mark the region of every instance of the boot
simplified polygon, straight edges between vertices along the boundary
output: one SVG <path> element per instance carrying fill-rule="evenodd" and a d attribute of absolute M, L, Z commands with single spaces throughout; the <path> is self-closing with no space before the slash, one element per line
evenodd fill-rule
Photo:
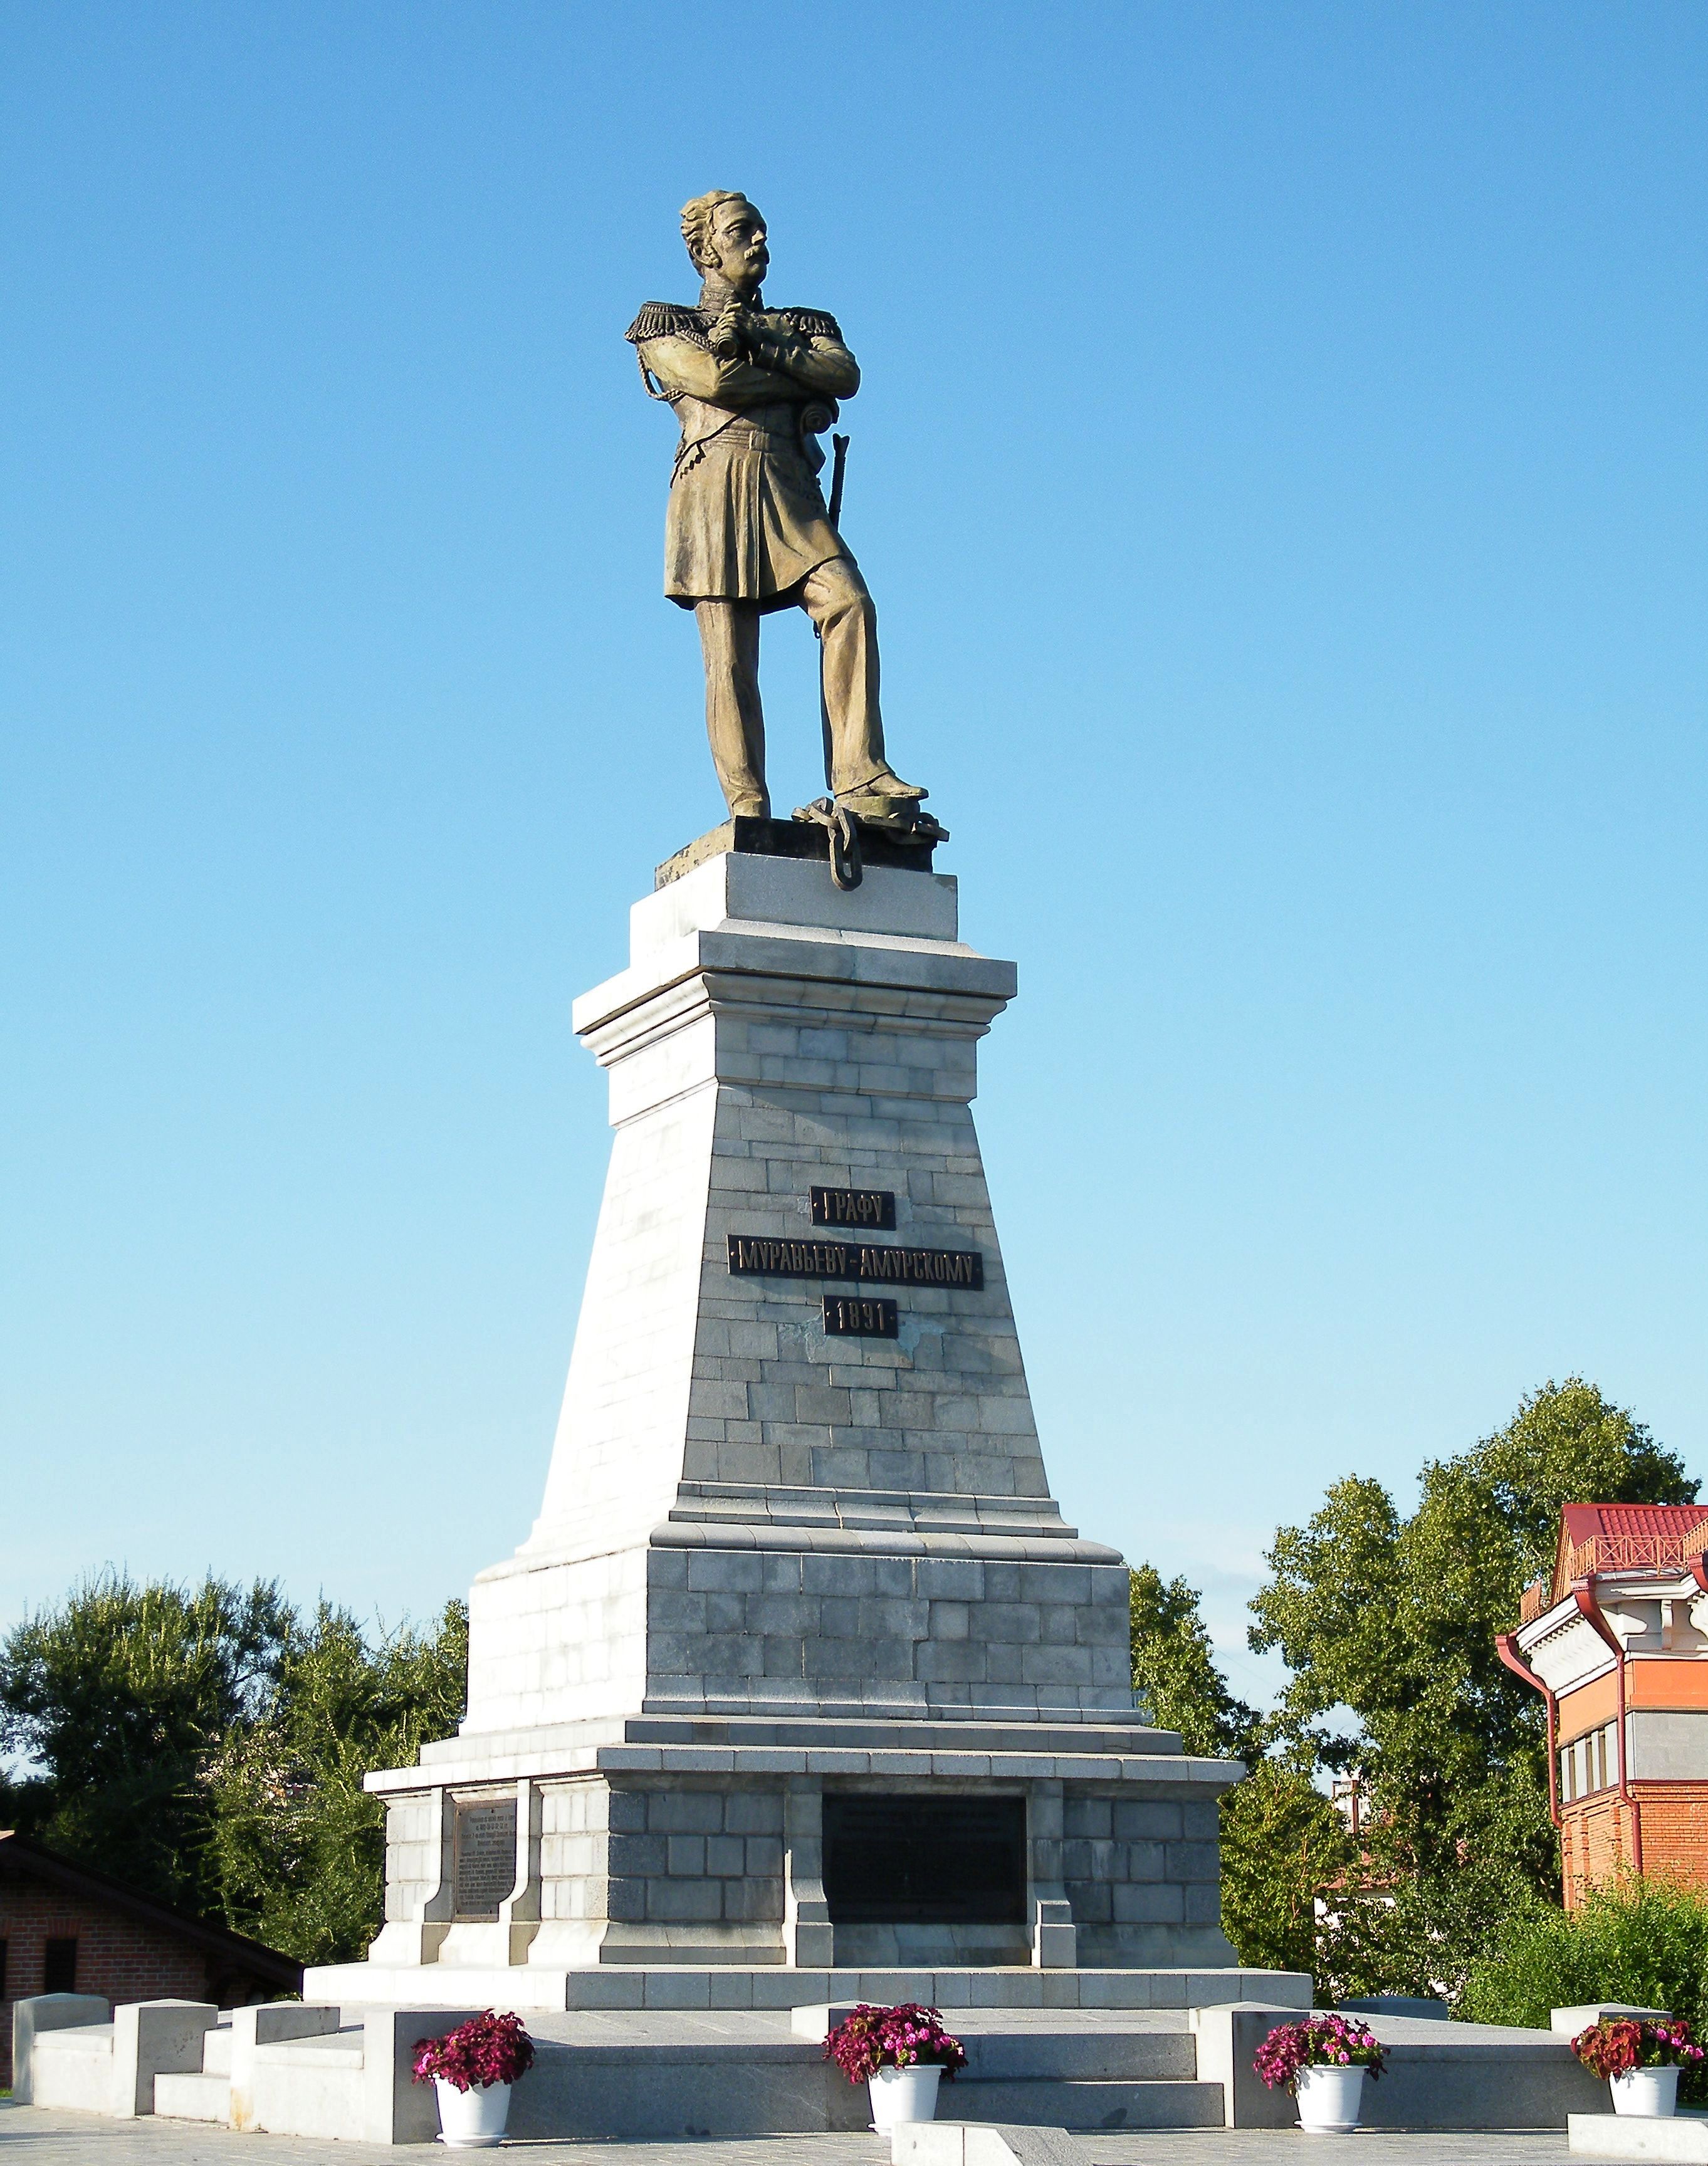
<path fill-rule="evenodd" d="M 836 790 L 836 801 L 858 818 L 871 825 L 893 830 L 905 830 L 912 827 L 919 803 L 929 794 L 925 789 L 903 782 L 886 765 L 859 785 Z"/>

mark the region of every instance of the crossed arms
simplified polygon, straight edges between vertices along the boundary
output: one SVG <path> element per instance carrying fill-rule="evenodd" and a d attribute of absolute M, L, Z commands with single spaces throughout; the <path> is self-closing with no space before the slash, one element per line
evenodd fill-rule
<path fill-rule="evenodd" d="M 800 400 L 805 393 L 836 400 L 852 396 L 859 386 L 859 372 L 852 353 L 838 341 L 825 336 L 805 337 L 791 330 L 783 320 L 732 305 L 717 320 L 709 334 L 709 350 L 688 338 L 673 335 L 646 340 L 639 346 L 642 361 L 670 396 L 685 395 L 725 408 L 769 405 L 781 399 Z"/>

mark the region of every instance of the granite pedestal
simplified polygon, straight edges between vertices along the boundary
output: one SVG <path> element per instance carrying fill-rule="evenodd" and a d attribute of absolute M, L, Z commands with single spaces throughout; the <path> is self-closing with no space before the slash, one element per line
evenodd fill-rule
<path fill-rule="evenodd" d="M 543 1504 L 527 1540 L 473 1587 L 468 1713 L 457 1737 L 425 1748 L 418 1767 L 369 1778 L 389 1806 L 387 1921 L 368 1963 L 310 1973 L 311 1994 L 418 2000 L 431 1977 L 455 2000 L 493 1997 L 469 1978 L 501 1973 L 535 2005 L 587 2005 L 590 1976 L 619 1968 L 675 1971 L 684 2005 L 775 2005 L 835 1996 L 854 1976 L 944 1982 L 981 1973 L 1138 1973 L 1216 1978 L 1187 1998 L 1232 1999 L 1273 1989 L 1234 1964 L 1219 1926 L 1216 1800 L 1240 1767 L 1192 1757 L 1135 1714 L 1129 1681 L 1127 1571 L 1118 1553 L 1066 1524 L 1047 1483 L 972 1115 L 977 1043 L 1014 992 L 1014 970 L 960 942 L 955 880 L 928 870 L 872 864 L 857 890 L 837 890 L 825 863 L 745 848 L 679 858 L 632 915 L 630 966 L 576 1003 L 575 1029 L 608 1071 L 615 1144 Z"/>

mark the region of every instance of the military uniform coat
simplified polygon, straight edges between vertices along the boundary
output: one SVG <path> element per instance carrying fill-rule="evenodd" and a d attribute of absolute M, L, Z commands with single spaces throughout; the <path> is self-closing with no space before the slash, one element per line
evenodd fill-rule
<path fill-rule="evenodd" d="M 629 330 L 649 390 L 672 404 L 683 429 L 671 475 L 665 536 L 664 594 L 685 608 L 708 599 L 748 600 L 767 610 L 791 605 L 801 583 L 817 566 L 849 553 L 830 521 L 817 478 L 824 457 L 816 439 L 837 417 L 836 399 L 857 389 L 859 372 L 833 317 L 806 310 L 757 311 L 764 335 L 758 357 L 724 360 L 711 353 L 708 335 L 713 320 L 703 310 L 649 303 Z"/>

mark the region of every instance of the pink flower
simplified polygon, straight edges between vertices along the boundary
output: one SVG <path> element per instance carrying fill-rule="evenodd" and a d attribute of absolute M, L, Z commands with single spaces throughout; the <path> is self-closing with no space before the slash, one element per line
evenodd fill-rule
<path fill-rule="evenodd" d="M 422 2084 L 439 2077 L 461 2091 L 516 2082 L 533 2064 L 535 2047 L 516 2014 L 498 2015 L 488 2010 L 437 2038 L 417 2040 L 412 2066 L 413 2081 Z"/>
<path fill-rule="evenodd" d="M 1382 2047 L 1367 2028 L 1340 2015 L 1330 2014 L 1279 2026 L 1266 2037 L 1255 2055 L 1254 2068 L 1267 2086 L 1296 2091 L 1300 2070 L 1314 2066 L 1362 2066 L 1374 2079 L 1380 2079 L 1385 2061 Z"/>
<path fill-rule="evenodd" d="M 1605 2018 L 1573 2037 L 1571 2048 L 1582 2064 L 1597 2074 L 1609 2079 L 1642 2068 L 1692 2065 L 1703 2057 L 1703 2049 L 1693 2042 L 1690 2026 L 1686 2020 L 1658 2021 Z"/>
<path fill-rule="evenodd" d="M 939 2066 L 949 2080 L 966 2063 L 966 2056 L 960 2042 L 944 2031 L 939 2011 L 914 2003 L 884 2008 L 861 2003 L 825 2040 L 825 2058 L 833 2061 L 852 2084 L 869 2080 L 880 2067 L 921 2064 Z"/>

